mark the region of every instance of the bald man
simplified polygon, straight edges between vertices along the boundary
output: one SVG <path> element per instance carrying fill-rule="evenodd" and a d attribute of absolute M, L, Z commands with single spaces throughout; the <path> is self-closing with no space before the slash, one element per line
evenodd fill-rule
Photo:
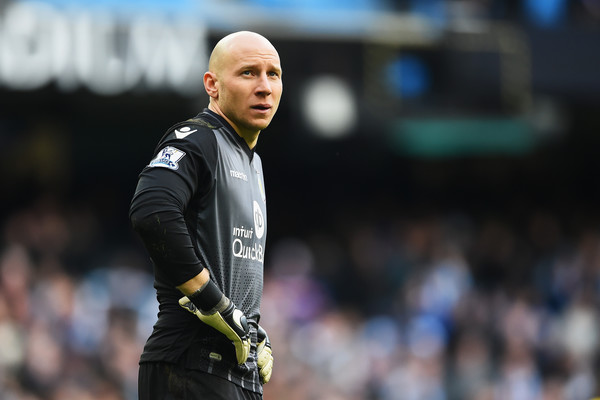
<path fill-rule="evenodd" d="M 172 126 L 160 140 L 148 165 L 142 170 L 130 208 L 130 220 L 149 253 L 153 265 L 159 310 L 157 322 L 141 356 L 139 375 L 139 399 L 227 399 L 262 399 L 262 384 L 270 380 L 273 362 L 271 347 L 267 334 L 259 325 L 267 219 L 265 188 L 261 160 L 255 150 L 259 135 L 270 123 L 278 108 L 282 92 L 282 70 L 278 53 L 270 41 L 256 33 L 244 31 L 228 35 L 219 41 L 210 56 L 208 72 L 204 74 L 204 86 L 209 98 L 209 106 L 195 117 Z"/>

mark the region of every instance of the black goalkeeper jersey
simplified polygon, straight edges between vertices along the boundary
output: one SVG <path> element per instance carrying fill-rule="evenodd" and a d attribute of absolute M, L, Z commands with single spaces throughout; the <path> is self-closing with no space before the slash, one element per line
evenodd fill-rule
<path fill-rule="evenodd" d="M 266 236 L 266 202 L 261 159 L 222 117 L 206 109 L 195 118 L 176 124 L 167 131 L 156 148 L 154 157 L 141 173 L 130 210 L 130 217 L 135 230 L 139 233 L 152 259 L 155 273 L 155 286 L 159 303 L 158 320 L 145 346 L 140 362 L 159 361 L 184 363 L 188 368 L 197 369 L 223 377 L 247 389 L 262 393 L 256 362 L 256 327 L 260 318 L 260 306 L 263 284 L 263 267 Z M 251 327 L 252 347 L 248 361 L 241 366 L 237 364 L 233 345 L 225 336 L 180 307 L 177 301 L 182 295 L 175 287 L 197 275 L 204 267 L 208 268 L 212 279 L 222 291 L 247 317 Z"/>

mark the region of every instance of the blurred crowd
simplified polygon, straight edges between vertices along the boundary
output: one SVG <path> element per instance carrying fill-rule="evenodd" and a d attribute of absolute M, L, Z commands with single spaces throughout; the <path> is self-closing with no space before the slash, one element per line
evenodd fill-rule
<path fill-rule="evenodd" d="M 380 216 L 365 223 L 346 227 L 334 236 L 318 235 L 305 241 L 293 240 L 277 245 L 267 281 L 264 302 L 265 325 L 274 337 L 277 367 L 273 382 L 267 389 L 268 398 L 346 400 L 372 399 L 393 400 L 588 400 L 597 395 L 597 362 L 599 315 L 597 310 L 600 263 L 600 236 L 596 230 L 584 228 L 567 237 L 564 226 L 552 215 L 534 212 L 522 230 L 497 218 L 474 221 L 463 215 L 429 216 L 412 220 L 390 210 L 381 210 Z"/>
<path fill-rule="evenodd" d="M 476 218 L 466 215 L 428 215 L 411 219 L 400 209 L 380 208 L 361 222 L 352 215 L 341 216 L 335 229 L 269 242 L 261 323 L 269 332 L 274 348 L 275 368 L 272 380 L 265 388 L 265 400 L 586 400 L 598 395 L 597 356 L 599 327 L 600 233 L 594 228 L 567 229 L 555 215 L 535 212 L 518 226 L 501 218 Z M 0 398 L 7 400 L 136 400 L 138 359 L 156 316 L 157 309 L 148 260 L 135 242 L 107 246 L 98 217 L 87 208 L 43 198 L 10 214 L 3 222 L 0 261 Z"/>
<path fill-rule="evenodd" d="M 62 204 L 53 199 L 41 198 L 34 203 L 9 215 L 2 228 L 2 251 L 0 261 L 0 398 L 8 400 L 34 400 L 41 399 L 64 400 L 119 400 L 137 398 L 137 364 L 144 341 L 150 331 L 157 312 L 151 275 L 138 264 L 130 250 L 117 248 L 106 250 L 108 238 L 101 238 L 102 224 L 88 207 Z"/>
<path fill-rule="evenodd" d="M 397 200 L 374 198 L 370 203 L 338 211 L 327 224 L 314 223 L 296 236 L 280 238 L 276 228 L 268 232 L 261 325 L 270 333 L 276 363 L 271 381 L 265 387 L 265 400 L 589 400 L 600 395 L 599 355 L 600 343 L 600 224 L 572 203 L 565 204 L 562 213 L 530 209 L 525 219 L 509 218 L 500 211 L 485 216 L 464 212 L 435 211 L 417 215 L 408 207 L 383 205 Z M 122 121 L 130 108 L 112 105 L 92 110 L 86 96 L 59 101 L 49 92 L 22 95 L 5 91 L 4 114 L 22 113 L 22 119 L 1 118 L 0 141 L 5 152 L 0 160 L 0 184 L 4 188 L 0 218 L 0 400 L 137 400 L 138 359 L 158 312 L 149 259 L 127 223 L 127 196 L 115 193 L 120 185 L 134 185 L 127 175 L 133 151 L 141 145 L 124 133 L 139 131 L 144 112 L 135 113 L 129 130 L 125 124 L 111 134 L 115 124 L 101 125 L 101 119 Z M 286 3 L 305 7 L 351 5 L 413 12 L 440 22 L 473 19 L 504 19 L 560 28 L 572 24 L 596 29 L 600 20 L 600 0 L 513 1 L 479 0 L 351 0 L 312 1 L 242 0 L 248 5 L 279 6 Z M 570 169 L 555 168 L 571 186 L 594 188 L 596 141 L 582 143 L 571 156 L 589 175 L 579 176 Z M 29 134 L 21 130 L 31 118 L 37 120 L 46 107 L 62 122 L 46 124 Z M 592 97 L 594 85 L 575 79 L 583 98 Z M 551 164 L 564 162 L 570 151 L 557 148 Z M 568 58 L 558 53 L 557 69 L 571 69 Z M 560 83 L 551 76 L 552 68 L 546 72 L 550 93 Z M 565 214 L 581 213 L 580 224 L 565 220 Z M 544 164 L 533 162 L 536 173 L 548 174 Z M 555 189 L 569 200 L 579 195 L 562 189 Z M 92 187 L 91 193 L 81 195 L 81 181 Z M 163 103 L 158 102 L 155 114 L 166 113 Z M 63 131 L 62 124 L 72 124 L 72 134 Z M 40 194 L 61 192 L 67 199 Z M 293 149 L 305 159 L 313 153 Z M 319 172 L 327 176 L 330 166 L 325 164 Z M 347 175 L 357 166 L 350 160 Z M 594 126 L 584 128 L 597 137 Z M 0 10 L 11 1 L 0 0 Z"/>

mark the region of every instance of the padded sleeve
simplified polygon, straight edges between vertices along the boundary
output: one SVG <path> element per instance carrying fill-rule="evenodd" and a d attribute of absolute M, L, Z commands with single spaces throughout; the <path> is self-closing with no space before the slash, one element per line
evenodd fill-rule
<path fill-rule="evenodd" d="M 175 287 L 189 280 L 201 272 L 204 267 L 196 254 L 184 215 L 189 204 L 195 196 L 200 196 L 209 191 L 213 182 L 215 163 L 218 151 L 214 133 L 210 130 L 199 127 L 198 131 L 181 138 L 177 137 L 175 128 L 163 138 L 157 147 L 153 158 L 140 175 L 134 196 L 131 203 L 129 215 L 133 228 L 140 237 L 153 261 L 157 278 Z"/>

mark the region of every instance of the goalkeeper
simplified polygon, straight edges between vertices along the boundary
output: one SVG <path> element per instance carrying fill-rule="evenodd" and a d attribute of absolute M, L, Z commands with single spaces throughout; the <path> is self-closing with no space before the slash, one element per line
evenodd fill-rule
<path fill-rule="evenodd" d="M 130 207 L 130 220 L 152 259 L 159 307 L 158 320 L 140 356 L 139 383 L 139 400 L 194 399 L 262 399 L 262 385 L 270 380 L 273 363 L 270 343 L 265 330 L 259 326 L 267 216 L 265 190 L 261 160 L 255 149 L 260 132 L 268 126 L 277 110 L 282 92 L 282 72 L 278 52 L 267 39 L 255 33 L 244 31 L 228 35 L 219 41 L 210 56 L 209 69 L 204 76 L 204 85 L 209 98 L 209 106 L 195 117 L 176 124 L 168 130 L 159 142 L 151 160 L 141 173 Z"/>

